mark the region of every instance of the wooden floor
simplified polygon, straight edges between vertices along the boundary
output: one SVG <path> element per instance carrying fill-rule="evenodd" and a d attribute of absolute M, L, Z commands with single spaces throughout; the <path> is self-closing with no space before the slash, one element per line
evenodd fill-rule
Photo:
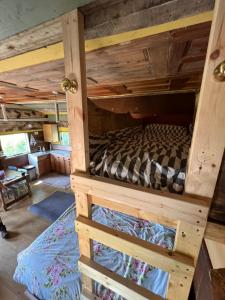
<path fill-rule="evenodd" d="M 38 217 L 33 216 L 30 212 L 27 211 L 27 207 L 33 203 L 36 203 L 44 199 L 59 189 L 49 186 L 48 186 L 38 181 L 32 184 L 32 198 L 27 197 L 21 200 L 16 204 L 9 208 L 8 212 L 3 212 L 0 207 L 0 215 L 9 232 L 11 237 L 6 240 L 0 239 L 0 299 L 3 300 L 27 299 L 24 294 L 25 288 L 22 286 L 14 282 L 12 278 L 16 267 L 16 258 L 18 253 L 29 245 L 42 231 L 48 227 L 49 223 Z"/>

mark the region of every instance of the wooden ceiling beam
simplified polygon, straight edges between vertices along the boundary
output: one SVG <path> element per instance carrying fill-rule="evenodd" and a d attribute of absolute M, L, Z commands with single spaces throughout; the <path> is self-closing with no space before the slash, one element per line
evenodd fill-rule
<path fill-rule="evenodd" d="M 104 99 L 116 99 L 130 97 L 147 96 L 155 95 L 172 94 L 192 93 L 194 93 L 196 92 L 196 90 L 190 89 L 188 90 L 175 90 L 171 91 L 167 90 L 163 91 L 164 90 L 147 91 L 138 93 L 134 93 L 118 95 L 111 95 L 93 96 L 89 96 L 87 97 L 91 100 Z"/>
<path fill-rule="evenodd" d="M 211 10 L 207 12 L 201 13 L 196 15 L 187 17 L 173 21 L 153 26 L 130 31 L 108 36 L 87 40 L 86 39 L 85 46 L 85 51 L 88 52 L 96 50 L 102 48 L 123 43 L 127 43 L 133 40 L 142 38 L 154 35 L 165 32 L 182 28 L 211 21 L 213 13 Z M 60 42 L 55 44 L 35 50 L 30 51 L 16 56 L 5 59 L 0 61 L 0 73 L 14 70 L 31 66 L 49 62 L 54 61 L 60 60 L 64 58 L 64 51 L 62 42 Z"/>
<path fill-rule="evenodd" d="M 20 104 L 30 104 L 28 103 L 32 104 L 45 103 L 56 103 L 54 102 L 61 103 L 66 102 L 66 99 L 65 98 L 61 99 L 56 99 L 58 100 L 52 99 L 37 99 L 39 98 L 31 99 L 32 98 L 28 99 L 17 99 L 19 98 L 12 100 L 4 100 L 4 104 L 5 103 L 11 104 L 9 103 L 15 104 L 13 103 Z"/>

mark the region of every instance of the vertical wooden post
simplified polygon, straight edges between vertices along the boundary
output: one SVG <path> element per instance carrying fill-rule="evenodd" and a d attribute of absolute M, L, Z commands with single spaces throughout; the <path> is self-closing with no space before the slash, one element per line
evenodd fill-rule
<path fill-rule="evenodd" d="M 85 54 L 84 41 L 84 19 L 82 14 L 77 10 L 75 10 L 62 17 L 63 34 L 64 54 L 65 76 L 71 80 L 76 80 L 78 88 L 76 93 L 67 92 L 67 100 L 68 118 L 69 130 L 71 138 L 72 154 L 72 159 L 71 163 L 72 171 L 72 175 L 76 169 L 85 172 L 89 169 L 89 155 L 88 132 L 87 105 L 86 76 Z"/>
<path fill-rule="evenodd" d="M 190 151 L 187 174 L 185 184 L 185 192 L 188 193 L 212 198 L 216 184 L 217 178 L 221 163 L 225 145 L 225 129 L 224 125 L 225 115 L 225 105 L 224 101 L 225 89 L 225 82 L 217 81 L 214 76 L 214 70 L 218 64 L 225 59 L 225 0 L 217 0 L 215 7 L 208 48 L 200 94 L 195 123 L 192 143 Z M 176 234 L 174 249 L 175 250 L 193 257 L 196 265 L 204 233 L 207 219 L 204 226 L 191 226 L 181 221 L 179 222 Z M 168 299 L 187 299 L 191 284 L 186 278 L 177 278 L 175 274 L 171 274 L 167 295 Z"/>
<path fill-rule="evenodd" d="M 174 250 L 176 251 L 194 258 L 195 266 L 196 266 L 198 256 L 200 249 L 205 228 L 204 226 L 194 226 L 184 222 L 180 221 L 177 226 L 175 242 L 174 246 Z M 167 299 L 170 300 L 188 299 L 189 294 L 192 282 L 192 278 L 187 278 L 186 276 L 179 276 L 175 273 L 171 273 L 170 275 L 167 295 Z M 193 277 L 194 273 L 193 272 L 192 277 Z M 206 221 L 205 224 L 206 226 Z"/>
<path fill-rule="evenodd" d="M 84 17 L 77 9 L 67 14 L 62 17 L 64 51 L 65 75 L 69 80 L 75 80 L 77 83 L 77 92 L 75 93 L 67 92 L 67 100 L 68 114 L 69 128 L 72 150 L 71 162 L 72 174 L 77 170 L 87 172 L 89 165 L 89 155 L 88 132 L 87 105 L 86 76 L 84 41 Z M 76 198 L 76 206 L 77 216 L 81 215 L 88 218 L 91 218 L 91 207 L 86 194 L 74 190 Z M 85 256 L 91 259 L 92 253 L 92 241 L 82 234 L 79 234 L 79 240 L 80 254 Z M 83 289 L 87 290 L 92 293 L 93 284 L 90 278 L 83 276 Z"/>
<path fill-rule="evenodd" d="M 190 194 L 194 194 L 212 198 L 214 191 L 221 163 L 225 145 L 225 128 L 224 124 L 225 116 L 225 104 L 224 100 L 225 90 L 225 82 L 216 80 L 214 76 L 214 71 L 218 64 L 225 60 L 225 24 L 224 20 L 225 16 L 225 0 L 216 0 L 213 19 L 207 53 L 199 99 L 193 135 L 192 143 L 189 156 L 188 167 L 185 185 L 185 191 Z"/>

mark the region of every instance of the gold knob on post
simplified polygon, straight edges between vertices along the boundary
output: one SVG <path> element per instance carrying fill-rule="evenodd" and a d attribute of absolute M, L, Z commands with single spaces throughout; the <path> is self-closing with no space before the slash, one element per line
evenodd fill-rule
<path fill-rule="evenodd" d="M 225 60 L 223 61 L 215 68 L 214 73 L 215 79 L 219 81 L 225 81 Z"/>
<path fill-rule="evenodd" d="M 71 80 L 67 78 L 64 78 L 61 83 L 61 87 L 64 92 L 69 92 L 73 94 L 75 94 L 77 92 L 78 88 L 78 84 L 76 80 Z"/>

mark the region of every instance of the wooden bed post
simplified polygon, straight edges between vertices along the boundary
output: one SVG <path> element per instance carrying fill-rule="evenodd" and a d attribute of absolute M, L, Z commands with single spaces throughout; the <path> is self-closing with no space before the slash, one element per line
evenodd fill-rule
<path fill-rule="evenodd" d="M 213 196 L 225 146 L 225 102 L 224 98 L 225 92 L 225 82 L 219 81 L 215 78 L 214 73 L 215 68 L 222 62 L 225 61 L 225 25 L 224 21 L 225 15 L 225 1 L 221 0 L 217 0 L 215 5 L 214 14 L 211 30 L 207 54 L 200 93 L 192 142 L 189 158 L 185 189 L 186 193 L 204 196 L 212 198 Z"/>
<path fill-rule="evenodd" d="M 77 9 L 67 14 L 62 17 L 62 18 L 64 53 L 65 73 L 65 78 L 62 82 L 62 88 L 66 91 L 68 114 L 69 129 L 71 141 L 72 151 L 71 164 L 72 174 L 77 170 L 87 172 L 89 167 L 89 155 L 88 132 L 87 105 L 86 76 L 85 54 L 84 45 L 84 17 Z M 80 215 L 91 219 L 91 205 L 86 194 L 74 190 L 76 198 L 76 206 L 77 216 Z M 91 259 L 92 253 L 92 241 L 84 235 L 79 234 L 79 240 L 80 254 Z M 83 275 L 83 289 L 92 292 L 93 283 L 91 279 Z"/>

